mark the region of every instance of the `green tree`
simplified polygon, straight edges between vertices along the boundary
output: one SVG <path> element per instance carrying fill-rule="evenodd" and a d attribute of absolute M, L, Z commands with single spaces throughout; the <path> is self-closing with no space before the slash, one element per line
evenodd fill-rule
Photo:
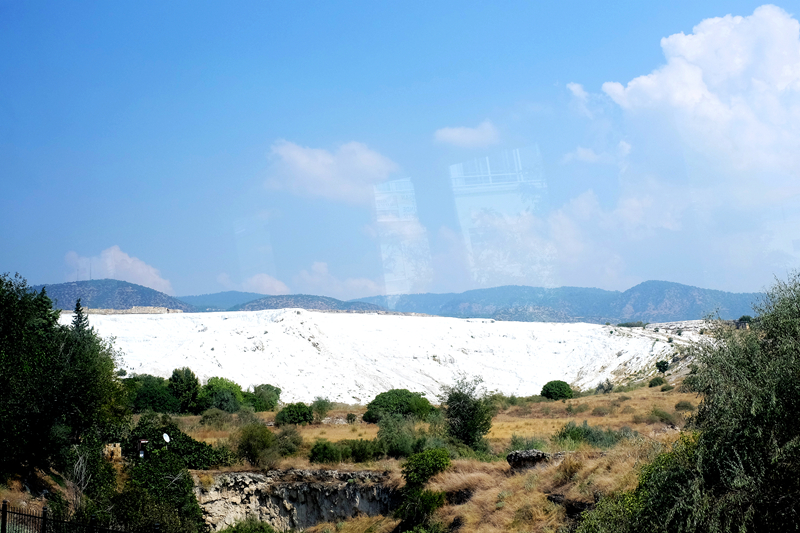
<path fill-rule="evenodd" d="M 540 395 L 551 400 L 570 399 L 573 397 L 573 392 L 568 383 L 560 380 L 554 380 L 546 383 L 543 387 Z"/>
<path fill-rule="evenodd" d="M 663 373 L 667 371 L 669 367 L 669 362 L 665 360 L 661 360 L 656 362 L 656 368 L 658 372 Z"/>
<path fill-rule="evenodd" d="M 175 369 L 169 379 L 168 386 L 171 393 L 177 400 L 179 404 L 179 412 L 197 414 L 201 411 L 198 399 L 201 389 L 200 382 L 192 370 L 187 367 Z"/>
<path fill-rule="evenodd" d="M 313 412 L 311 407 L 307 406 L 302 402 L 286 404 L 277 414 L 275 420 L 275 424 L 279 426 L 288 424 L 295 425 L 304 425 L 313 422 Z"/>
<path fill-rule="evenodd" d="M 124 390 L 114 371 L 117 355 L 110 343 L 102 340 L 91 330 L 79 325 L 79 329 L 58 325 L 59 311 L 54 310 L 44 288 L 38 293 L 29 288 L 25 279 L 18 275 L 11 277 L 6 274 L 0 276 L 0 408 L 0 475 L 38 468 L 47 468 L 66 446 L 79 443 L 90 433 L 106 436 L 120 432 L 126 420 Z"/>
<path fill-rule="evenodd" d="M 123 381 L 129 393 L 131 406 L 135 413 L 141 413 L 147 411 L 154 411 L 160 413 L 176 413 L 180 411 L 180 402 L 172 393 L 168 385 L 168 381 L 163 378 L 146 374 L 139 374 L 124 379 Z"/>
<path fill-rule="evenodd" d="M 494 411 L 492 403 L 486 392 L 480 386 L 483 381 L 479 376 L 469 381 L 463 376 L 452 386 L 445 386 L 440 397 L 444 410 L 449 435 L 474 449 L 482 442 L 483 436 L 489 432 Z"/>
<path fill-rule="evenodd" d="M 244 397 L 241 386 L 231 380 L 221 377 L 213 377 L 208 379 L 207 383 L 203 386 L 199 395 L 198 401 L 204 408 L 215 407 L 231 413 L 238 411 L 240 407 L 244 402 Z"/>
<path fill-rule="evenodd" d="M 253 407 L 256 412 L 270 411 L 274 411 L 278 404 L 282 390 L 275 386 L 268 384 L 254 385 L 251 398 Z"/>
<path fill-rule="evenodd" d="M 326 397 L 324 398 L 317 396 L 311 405 L 312 410 L 314 414 L 315 422 L 320 423 L 324 420 L 328 413 L 332 409 L 333 403 Z"/>
<path fill-rule="evenodd" d="M 602 501 L 577 530 L 584 532 L 682 531 L 686 532 L 797 531 L 800 514 L 800 425 L 797 420 L 800 404 L 800 274 L 795 272 L 785 281 L 779 281 L 767 291 L 762 301 L 754 306 L 759 316 L 752 329 L 736 330 L 721 322 L 712 326 L 712 340 L 693 345 L 695 367 L 684 383 L 703 398 L 690 423 L 690 430 L 672 448 L 644 469 L 636 489 Z"/>
<path fill-rule="evenodd" d="M 433 408 L 428 400 L 423 397 L 421 393 L 412 392 L 406 389 L 393 389 L 379 394 L 367 405 L 367 411 L 363 416 L 363 420 L 370 423 L 378 423 L 384 415 L 399 415 L 405 417 L 411 416 L 424 421 Z"/>

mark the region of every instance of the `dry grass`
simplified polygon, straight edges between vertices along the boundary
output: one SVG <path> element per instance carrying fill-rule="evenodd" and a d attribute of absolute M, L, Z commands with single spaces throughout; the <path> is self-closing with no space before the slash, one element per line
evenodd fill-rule
<path fill-rule="evenodd" d="M 314 526 L 304 531 L 308 533 L 390 533 L 399 524 L 399 520 L 388 517 L 377 516 L 375 517 L 360 517 L 336 523 L 325 523 Z"/>

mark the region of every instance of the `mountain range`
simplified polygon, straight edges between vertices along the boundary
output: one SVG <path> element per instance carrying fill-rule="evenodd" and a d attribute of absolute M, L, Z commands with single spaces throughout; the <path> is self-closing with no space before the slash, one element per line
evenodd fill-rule
<path fill-rule="evenodd" d="M 733 293 L 695 287 L 664 281 L 647 281 L 623 292 L 574 287 L 544 288 L 521 286 L 507 286 L 445 294 L 419 294 L 369 297 L 357 300 L 401 312 L 412 312 L 454 317 L 478 317 L 502 320 L 545 322 L 571 322 L 612 323 L 629 321 L 660 322 L 701 319 L 710 314 L 718 315 L 725 320 L 753 314 L 752 306 L 762 294 L 756 293 Z"/>
<path fill-rule="evenodd" d="M 664 281 L 647 281 L 623 292 L 577 287 L 543 288 L 523 286 L 507 286 L 456 293 L 377 296 L 345 301 L 323 296 L 307 295 L 289 295 L 269 296 L 256 293 L 232 291 L 195 296 L 173 297 L 146 287 L 122 281 L 105 279 L 46 285 L 46 291 L 58 309 L 73 309 L 78 297 L 86 308 L 126 309 L 136 306 L 155 306 L 192 312 L 219 311 L 246 311 L 287 308 L 300 308 L 314 310 L 368 311 L 387 310 L 463 318 L 490 318 L 503 321 L 613 323 L 634 321 L 661 322 L 700 319 L 713 313 L 726 320 L 754 314 L 752 306 L 762 295 L 758 293 L 733 293 L 695 287 Z"/>

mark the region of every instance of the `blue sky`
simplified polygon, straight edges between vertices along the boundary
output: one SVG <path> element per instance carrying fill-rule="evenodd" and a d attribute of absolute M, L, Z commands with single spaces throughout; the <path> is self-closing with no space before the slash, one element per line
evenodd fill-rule
<path fill-rule="evenodd" d="M 724 290 L 757 291 L 799 264 L 800 250 L 800 25 L 791 5 L 765 6 L 751 2 L 596 3 L 470 2 L 190 2 L 46 3 L 0 1 L 0 209 L 0 271 L 17 272 L 40 284 L 111 276 L 179 295 L 241 290 L 268 293 L 316 293 L 347 299 L 386 292 L 444 292 L 511 283 L 541 286 L 589 286 L 621 290 L 653 278 Z M 451 180 L 451 165 L 501 157 L 517 148 L 536 149 L 536 180 L 547 185 L 535 206 L 489 192 L 465 208 Z M 380 218 L 375 185 L 411 182 L 415 208 L 399 219 Z"/>

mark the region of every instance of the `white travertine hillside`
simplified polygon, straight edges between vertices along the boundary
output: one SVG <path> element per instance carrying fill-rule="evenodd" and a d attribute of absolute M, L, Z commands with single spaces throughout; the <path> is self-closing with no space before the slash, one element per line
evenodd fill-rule
<path fill-rule="evenodd" d="M 488 389 L 516 395 L 538 394 L 545 382 L 558 378 L 585 389 L 607 378 L 617 382 L 639 371 L 651 372 L 657 359 L 672 359 L 674 345 L 698 339 L 699 322 L 651 325 L 644 329 L 577 323 L 504 322 L 482 319 L 315 312 L 293 309 L 263 311 L 145 315 L 89 315 L 89 322 L 102 337 L 115 337 L 115 346 L 124 353 L 122 367 L 128 371 L 169 377 L 175 368 L 189 366 L 202 380 L 216 375 L 232 379 L 244 387 L 267 382 L 282 388 L 282 401 L 311 401 L 316 395 L 347 403 L 367 403 L 378 393 L 395 387 L 424 392 L 433 400 L 443 384 L 452 384 L 459 374 L 482 376 Z M 60 320 L 68 324 L 72 315 L 64 314 Z M 684 328 L 683 336 L 676 336 L 675 329 Z"/>

